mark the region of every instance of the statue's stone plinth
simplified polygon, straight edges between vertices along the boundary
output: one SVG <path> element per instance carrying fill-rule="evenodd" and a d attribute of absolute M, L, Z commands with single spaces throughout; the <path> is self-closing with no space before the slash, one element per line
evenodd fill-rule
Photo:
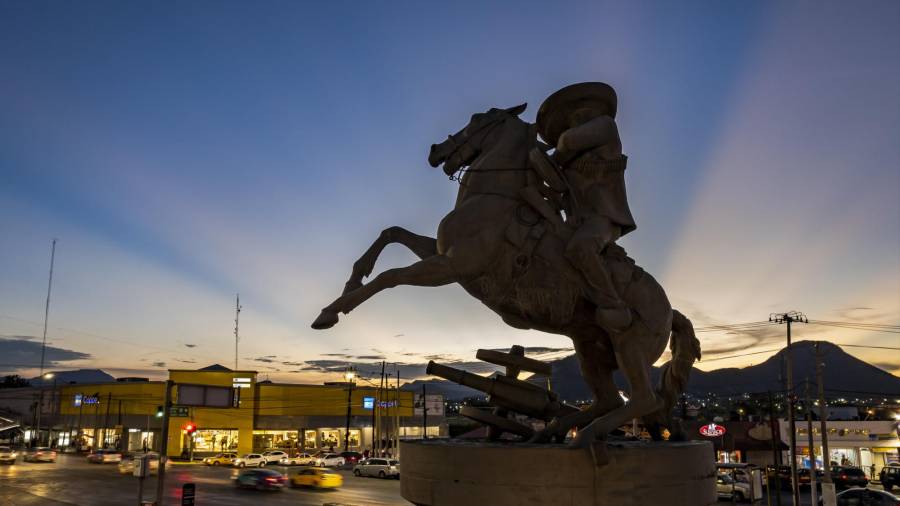
<path fill-rule="evenodd" d="M 608 465 L 597 467 L 589 450 L 569 448 L 563 445 L 532 445 L 450 440 L 401 442 L 402 467 L 401 494 L 407 501 L 423 506 L 467 505 L 516 506 L 638 506 L 655 505 L 678 506 L 707 506 L 717 503 L 715 461 L 712 444 L 708 442 L 611 442 L 607 447 Z"/>

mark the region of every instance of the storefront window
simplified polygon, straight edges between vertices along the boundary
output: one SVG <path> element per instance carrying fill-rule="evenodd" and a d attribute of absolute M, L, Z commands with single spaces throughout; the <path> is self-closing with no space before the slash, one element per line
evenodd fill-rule
<path fill-rule="evenodd" d="M 314 430 L 304 430 L 304 448 L 309 449 L 313 449 L 317 448 L 316 431 Z"/>
<path fill-rule="evenodd" d="M 351 429 L 349 432 L 349 447 L 359 447 L 361 444 L 361 431 L 357 429 Z"/>
<path fill-rule="evenodd" d="M 298 431 L 253 431 L 253 446 L 255 451 L 264 451 L 276 449 L 283 450 L 290 450 L 298 447 Z"/>
<path fill-rule="evenodd" d="M 229 451 L 236 451 L 238 446 L 238 437 L 239 431 L 234 429 L 208 429 L 206 430 L 199 430 L 194 433 L 194 451 L 222 452 Z"/>
<path fill-rule="evenodd" d="M 740 463 L 741 453 L 739 449 L 734 451 L 717 451 L 717 463 Z"/>
<path fill-rule="evenodd" d="M 859 464 L 855 450 L 847 448 L 844 449 L 839 448 L 835 449 L 830 449 L 830 461 L 831 465 L 852 466 L 858 466 Z"/>
<path fill-rule="evenodd" d="M 337 448 L 341 446 L 340 431 L 338 430 L 320 430 L 320 436 L 321 444 L 323 448 Z"/>

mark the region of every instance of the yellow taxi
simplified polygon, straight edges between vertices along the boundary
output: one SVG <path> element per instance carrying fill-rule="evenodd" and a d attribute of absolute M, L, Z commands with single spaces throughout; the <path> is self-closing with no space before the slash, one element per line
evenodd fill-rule
<path fill-rule="evenodd" d="M 237 454 L 233 453 L 220 453 L 214 456 L 203 458 L 203 463 L 208 466 L 228 465 L 232 465 L 234 461 L 237 457 Z"/>
<path fill-rule="evenodd" d="M 310 468 L 299 471 L 300 472 L 290 477 L 291 487 L 312 487 L 321 489 L 328 488 L 337 488 L 342 485 L 343 479 L 341 475 L 331 470 L 319 468 Z"/>

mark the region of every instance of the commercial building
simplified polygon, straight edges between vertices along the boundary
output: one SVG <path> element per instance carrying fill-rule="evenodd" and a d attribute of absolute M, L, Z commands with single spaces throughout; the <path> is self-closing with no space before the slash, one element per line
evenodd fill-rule
<path fill-rule="evenodd" d="M 275 383 L 258 380 L 256 371 L 235 371 L 216 365 L 197 370 L 169 370 L 169 379 L 172 383 L 167 452 L 172 457 L 191 452 L 198 456 L 224 451 L 243 453 L 279 449 L 291 452 L 342 449 L 361 451 L 376 446 L 393 449 L 395 439 L 420 439 L 425 432 L 430 437 L 445 437 L 448 431 L 443 412 L 443 401 L 429 394 L 428 413 L 423 417 L 421 395 L 408 391 L 342 383 L 319 385 Z M 74 446 L 80 449 L 110 447 L 133 451 L 145 448 L 159 451 L 167 382 L 131 380 L 91 384 L 61 385 L 45 392 L 45 405 L 42 424 L 44 441 L 50 440 L 60 447 Z M 24 421 L 26 439 L 30 439 L 29 420 Z M 185 430 L 189 422 L 197 428 L 191 435 Z M 28 397 L 27 393 L 20 392 L 17 398 Z M 380 445 L 374 439 L 379 433 Z"/>
<path fill-rule="evenodd" d="M 833 465 L 847 465 L 861 468 L 870 479 L 878 475 L 884 466 L 893 463 L 900 463 L 900 439 L 898 439 L 898 421 L 832 421 L 826 421 L 829 454 L 826 461 Z M 795 426 L 797 433 L 797 457 L 799 466 L 809 467 L 810 459 L 807 425 L 805 421 L 798 421 Z M 822 440 L 818 421 L 813 421 L 813 453 L 819 469 L 826 460 L 823 456 Z M 788 421 L 780 420 L 782 438 L 786 443 L 790 435 Z M 785 451 L 784 462 L 789 462 L 790 454 Z"/>

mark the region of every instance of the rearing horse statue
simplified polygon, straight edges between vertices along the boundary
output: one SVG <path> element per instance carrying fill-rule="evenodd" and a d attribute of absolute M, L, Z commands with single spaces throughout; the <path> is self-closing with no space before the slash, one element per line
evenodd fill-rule
<path fill-rule="evenodd" d="M 583 377 L 594 395 L 590 408 L 554 420 L 534 436 L 533 441 L 561 440 L 573 426 L 580 428 L 572 444 L 585 447 L 635 418 L 643 418 L 657 440 L 661 425 L 669 426 L 669 413 L 685 386 L 694 361 L 700 358 L 699 344 L 689 320 L 671 307 L 663 289 L 652 276 L 636 265 L 620 246 L 611 244 L 602 255 L 617 291 L 633 316 L 630 326 L 620 331 L 607 330 L 596 322 L 596 305 L 587 297 L 584 279 L 566 258 L 565 251 L 571 232 L 561 220 L 542 212 L 521 196 L 539 177 L 529 165 L 529 152 L 538 145 L 535 126 L 519 118 L 526 104 L 506 109 L 493 109 L 473 115 L 467 126 L 441 143 L 432 146 L 428 162 L 451 176 L 464 169 L 454 209 L 440 222 L 436 238 L 418 235 L 399 227 L 386 228 L 355 264 L 341 296 L 324 308 L 311 327 L 324 330 L 338 323 L 340 313 L 347 314 L 380 291 L 402 285 L 438 287 L 456 282 L 516 329 L 535 329 L 572 338 Z M 403 244 L 422 260 L 405 267 L 386 270 L 364 285 L 363 279 L 371 274 L 382 249 L 393 243 Z M 659 385 L 651 384 L 650 366 L 662 355 L 669 341 L 673 358 L 662 368 Z M 624 402 L 613 380 L 614 370 L 621 368 L 630 386 L 630 398 Z"/>

